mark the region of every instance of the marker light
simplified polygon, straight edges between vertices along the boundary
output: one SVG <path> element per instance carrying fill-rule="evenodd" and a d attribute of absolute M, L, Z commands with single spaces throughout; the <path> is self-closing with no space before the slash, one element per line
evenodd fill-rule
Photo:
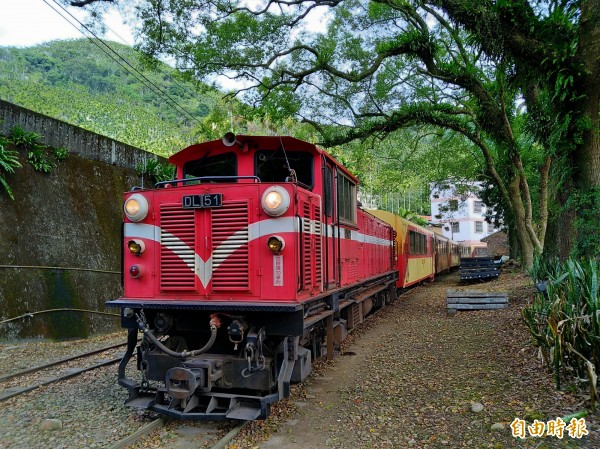
<path fill-rule="evenodd" d="M 145 250 L 145 245 L 143 241 L 141 240 L 130 240 L 127 242 L 127 246 L 131 253 L 132 254 L 138 256 L 142 254 Z"/>
<path fill-rule="evenodd" d="M 263 193 L 261 202 L 264 212 L 271 216 L 279 216 L 285 213 L 288 209 L 290 205 L 290 197 L 287 191 L 282 187 L 278 186 L 274 186 L 269 188 Z"/>
<path fill-rule="evenodd" d="M 132 265 L 129 270 L 130 276 L 135 279 L 140 279 L 143 275 L 143 266 L 139 265 Z"/>
<path fill-rule="evenodd" d="M 274 254 L 278 254 L 282 251 L 285 246 L 285 241 L 279 236 L 274 235 L 274 236 L 269 237 L 268 241 L 267 243 L 269 248 Z"/>
<path fill-rule="evenodd" d="M 140 194 L 133 194 L 125 201 L 124 206 L 124 212 L 128 219 L 134 222 L 139 222 L 143 220 L 147 216 L 148 212 L 148 202 L 144 196 Z"/>

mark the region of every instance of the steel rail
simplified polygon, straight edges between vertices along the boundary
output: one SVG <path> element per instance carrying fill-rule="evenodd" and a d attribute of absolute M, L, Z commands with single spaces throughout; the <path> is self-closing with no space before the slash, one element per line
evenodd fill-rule
<path fill-rule="evenodd" d="M 120 343 L 95 350 L 61 359 L 57 361 L 51 362 L 47 364 L 37 366 L 15 373 L 7 375 L 0 377 L 0 382 L 4 382 L 13 378 L 33 373 L 48 368 L 65 363 L 71 361 L 97 354 L 108 350 L 113 349 L 124 346 L 128 343 Z"/>
<path fill-rule="evenodd" d="M 123 357 L 108 360 L 86 368 L 75 368 L 70 370 L 65 374 L 58 376 L 49 378 L 36 384 L 31 385 L 28 387 L 15 387 L 9 388 L 0 393 L 0 402 L 2 402 L 22 394 L 32 391 L 41 387 L 47 385 L 69 379 L 89 371 L 113 364 L 119 363 Z"/>
<path fill-rule="evenodd" d="M 165 423 L 162 418 L 158 418 L 146 424 L 140 428 L 132 434 L 119 441 L 110 447 L 109 449 L 124 449 L 128 446 L 132 445 L 138 442 L 142 437 L 146 436 L 156 430 L 164 427 Z"/>

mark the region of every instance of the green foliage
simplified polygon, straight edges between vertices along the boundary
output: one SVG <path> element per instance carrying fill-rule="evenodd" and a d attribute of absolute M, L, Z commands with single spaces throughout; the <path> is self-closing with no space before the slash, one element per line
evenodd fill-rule
<path fill-rule="evenodd" d="M 20 168 L 21 166 L 18 156 L 18 152 L 7 149 L 8 140 L 0 136 L 0 183 L 10 198 L 14 200 L 14 197 L 11 189 L 6 179 L 6 174 L 14 173 L 16 168 Z"/>
<path fill-rule="evenodd" d="M 64 161 L 68 155 L 68 150 L 61 148 L 52 148 L 44 145 L 40 142 L 41 136 L 34 132 L 25 131 L 21 126 L 13 126 L 9 132 L 9 136 L 6 141 L 28 150 L 27 155 L 27 162 L 37 171 L 49 174 L 56 165 L 56 162 Z"/>
<path fill-rule="evenodd" d="M 25 131 L 22 127 L 18 126 L 13 126 L 9 131 L 9 136 L 10 140 L 14 145 L 19 146 L 26 148 L 33 148 L 39 144 L 40 135 L 34 132 Z"/>
<path fill-rule="evenodd" d="M 561 376 L 567 375 L 573 378 L 587 377 L 589 385 L 592 405 L 596 399 L 596 374 L 600 369 L 600 290 L 599 286 L 600 262 L 591 258 L 580 261 L 570 259 L 563 263 L 554 261 L 544 262 L 536 261 L 533 274 L 535 280 L 545 279 L 546 293 L 538 293 L 532 302 L 523 308 L 523 317 L 536 344 L 540 349 L 547 363 L 553 369 L 558 389 L 561 384 Z"/>
<path fill-rule="evenodd" d="M 405 219 L 421 226 L 427 227 L 428 225 L 428 221 L 418 216 L 413 212 L 410 211 L 406 209 L 402 209 L 396 214 Z"/>
<path fill-rule="evenodd" d="M 211 122 L 207 117 L 216 105 L 222 105 L 219 92 L 206 86 L 183 80 L 177 71 L 160 62 L 154 62 L 155 69 L 144 69 L 148 61 L 140 62 L 140 55 L 129 47 L 112 42 L 106 42 L 141 72 L 165 94 L 158 93 L 138 76 L 134 76 L 107 56 L 97 47 L 86 39 L 67 41 L 59 41 L 28 48 L 0 48 L 0 98 L 122 142 L 166 156 L 197 141 L 207 139 L 199 129 L 199 123 Z M 194 120 L 171 106 L 174 101 L 193 116 Z M 238 107 L 235 101 L 230 108 L 234 110 Z M 19 137 L 29 139 L 34 136 L 26 135 Z"/>
<path fill-rule="evenodd" d="M 53 154 L 55 159 L 60 162 L 65 160 L 69 157 L 69 153 L 68 149 L 60 147 L 53 149 Z"/>
<path fill-rule="evenodd" d="M 37 171 L 45 173 L 50 173 L 55 167 L 55 165 L 51 159 L 49 149 L 43 146 L 39 145 L 35 145 L 27 154 L 27 162 Z"/>
<path fill-rule="evenodd" d="M 138 164 L 136 167 L 137 174 L 141 176 L 146 175 L 150 178 L 153 183 L 156 183 L 173 179 L 175 171 L 175 166 L 171 164 L 167 163 L 162 163 L 155 159 L 149 159 L 143 164 Z"/>
<path fill-rule="evenodd" d="M 594 188 L 584 192 L 580 192 L 574 197 L 576 210 L 578 211 L 577 218 L 575 221 L 575 227 L 577 231 L 577 242 L 573 252 L 575 257 L 594 257 L 598 259 L 600 256 L 600 232 L 598 232 L 600 220 L 600 188 Z"/>

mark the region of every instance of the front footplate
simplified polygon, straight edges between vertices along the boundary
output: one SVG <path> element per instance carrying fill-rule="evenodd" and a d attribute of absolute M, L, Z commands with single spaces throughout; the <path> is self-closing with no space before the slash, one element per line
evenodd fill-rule
<path fill-rule="evenodd" d="M 270 404 L 279 401 L 279 395 L 276 393 L 261 397 L 213 392 L 205 395 L 194 395 L 184 405 L 179 401 L 174 400 L 168 403 L 165 397 L 165 391 L 151 392 L 140 392 L 139 387 L 130 389 L 130 399 L 124 404 L 132 407 L 151 410 L 161 414 L 180 419 L 186 419 L 200 421 L 211 421 L 228 419 L 245 420 L 265 419 L 269 414 Z"/>

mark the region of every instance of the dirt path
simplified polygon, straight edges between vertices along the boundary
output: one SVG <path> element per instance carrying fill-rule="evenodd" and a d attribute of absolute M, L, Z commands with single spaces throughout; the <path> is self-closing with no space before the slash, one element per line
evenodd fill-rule
<path fill-rule="evenodd" d="M 589 436 L 581 439 L 555 437 L 516 439 L 511 435 L 510 424 L 515 418 L 546 421 L 578 411 L 588 406 L 581 398 L 555 390 L 551 378 L 539 364 L 520 316 L 520 310 L 531 290 L 528 280 L 520 274 L 504 273 L 495 281 L 469 288 L 509 291 L 509 309 L 491 311 L 461 312 L 452 318 L 445 315 L 445 289 L 458 287 L 458 277 L 454 275 L 439 278 L 435 283 L 419 287 L 402 296 L 400 300 L 365 326 L 345 350 L 347 354 L 317 372 L 267 421 L 254 423 L 229 448 L 311 448 L 566 448 L 600 448 L 600 426 L 598 415 L 585 417 Z M 478 413 L 471 411 L 475 401 L 485 407 Z"/>

